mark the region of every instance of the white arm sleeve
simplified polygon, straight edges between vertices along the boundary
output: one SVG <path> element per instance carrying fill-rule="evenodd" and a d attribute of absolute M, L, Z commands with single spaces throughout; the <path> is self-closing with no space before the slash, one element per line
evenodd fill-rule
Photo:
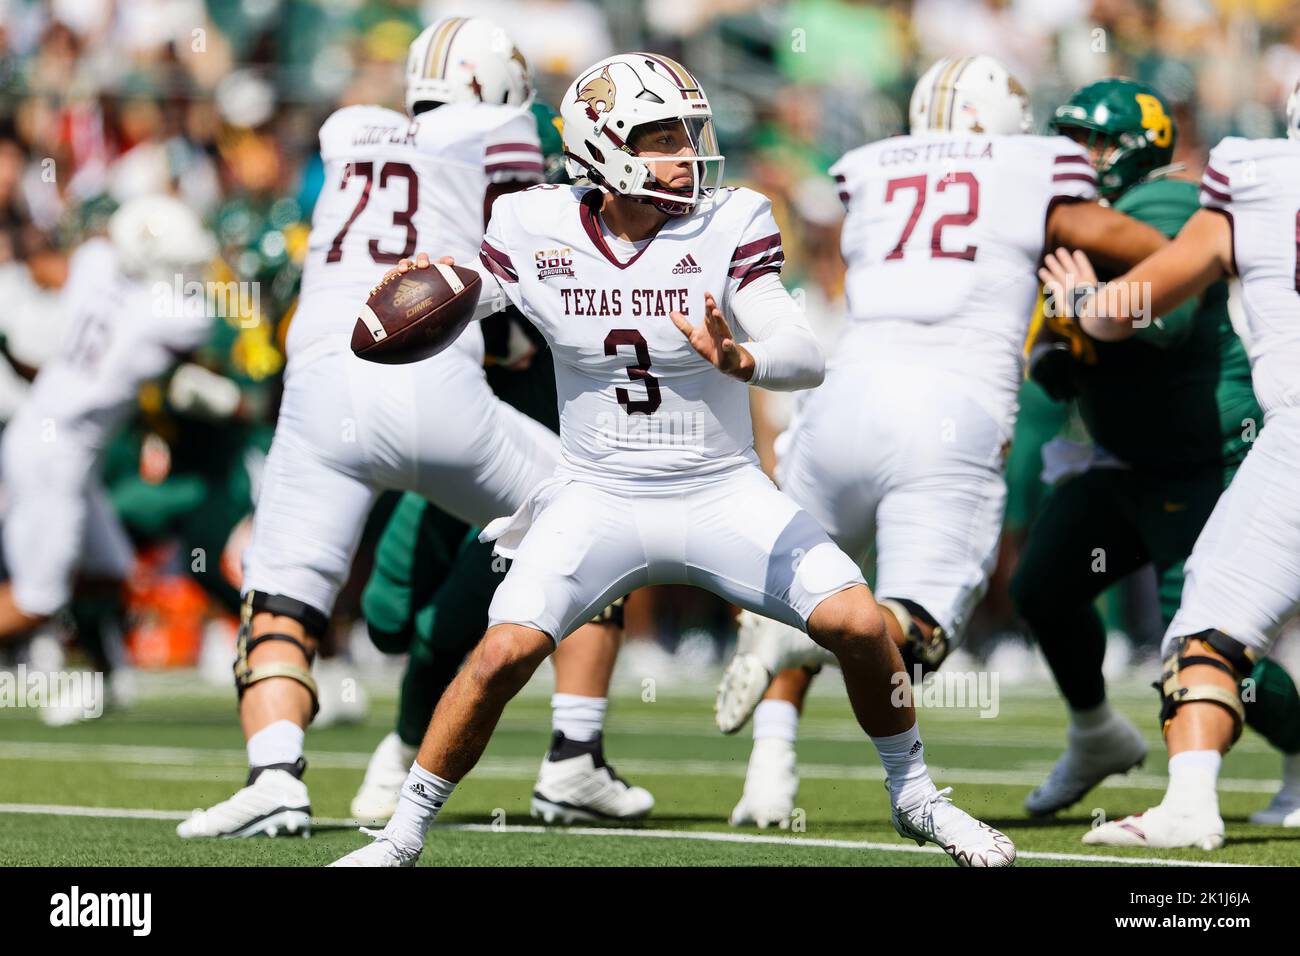
<path fill-rule="evenodd" d="M 731 304 L 731 314 L 751 340 L 740 344 L 754 357 L 755 369 L 749 384 L 773 390 L 790 391 L 817 387 L 824 379 L 825 359 L 813 333 L 777 274 L 767 274 L 749 283 L 734 294 Z"/>
<path fill-rule="evenodd" d="M 482 282 L 480 295 L 471 321 L 479 321 L 505 309 L 511 303 L 501 281 L 480 260 L 473 260 L 456 264 L 475 269 L 480 275 Z"/>

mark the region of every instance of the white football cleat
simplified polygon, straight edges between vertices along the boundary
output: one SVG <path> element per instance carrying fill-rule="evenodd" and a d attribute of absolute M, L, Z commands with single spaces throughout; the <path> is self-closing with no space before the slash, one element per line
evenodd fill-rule
<path fill-rule="evenodd" d="M 780 738 L 771 737 L 755 739 L 748 766 L 742 797 L 731 813 L 729 823 L 733 826 L 755 824 L 761 829 L 775 824 L 784 830 L 790 826 L 799 780 L 797 773 L 795 748 L 792 743 Z"/>
<path fill-rule="evenodd" d="M 1284 788 L 1276 794 L 1265 808 L 1252 814 L 1249 819 L 1250 823 L 1268 825 L 1279 825 L 1285 827 L 1300 827 L 1300 792 Z"/>
<path fill-rule="evenodd" d="M 395 812 L 402 786 L 416 757 L 417 748 L 403 744 L 396 732 L 391 732 L 380 742 L 369 761 L 362 783 L 350 806 L 350 811 L 354 819 L 364 826 L 383 826 Z"/>
<path fill-rule="evenodd" d="M 205 810 L 197 808 L 191 816 L 177 825 L 177 836 L 184 838 L 210 838 L 294 835 L 306 837 L 311 833 L 311 809 L 306 785 L 299 777 L 285 769 L 267 768 L 257 773 L 251 784 L 236 792 L 232 797 Z"/>
<path fill-rule="evenodd" d="M 331 867 L 411 867 L 416 864 L 421 853 L 420 849 L 412 852 L 398 846 L 383 832 L 363 828 L 359 831 L 374 838 L 372 842 L 342 857 L 329 865 Z"/>
<path fill-rule="evenodd" d="M 1089 845 L 1143 847 L 1165 849 L 1182 848 L 1219 849 L 1224 843 L 1224 823 L 1216 810 L 1193 813 L 1160 804 L 1143 813 L 1103 823 L 1083 835 L 1082 842 Z"/>
<path fill-rule="evenodd" d="M 1006 835 L 974 818 L 953 804 L 949 798 L 951 787 L 937 791 L 916 808 L 904 810 L 894 805 L 891 810 L 891 818 L 897 832 L 903 837 L 914 839 L 919 846 L 929 842 L 937 844 L 961 867 L 1013 867 L 1016 857 L 1015 845 Z"/>
<path fill-rule="evenodd" d="M 818 668 L 824 664 L 836 662 L 834 657 L 799 629 L 743 610 L 738 617 L 738 636 L 736 652 L 726 668 L 718 689 L 715 705 L 715 718 L 722 733 L 731 734 L 742 728 L 752 715 L 774 677 L 782 671 L 794 667 Z"/>
<path fill-rule="evenodd" d="M 568 741 L 561 732 L 555 731 L 550 751 L 542 763 L 531 801 L 531 815 L 548 823 L 571 824 L 577 822 L 629 822 L 641 820 L 649 814 L 654 805 L 654 797 L 643 788 L 629 785 L 604 761 L 601 736 L 590 742 Z"/>
<path fill-rule="evenodd" d="M 1026 797 L 1024 807 L 1030 816 L 1049 815 L 1072 805 L 1112 774 L 1127 772 L 1143 763 L 1149 749 L 1139 730 L 1124 717 L 1117 715 L 1104 726 L 1083 733 L 1070 726 L 1067 749 L 1053 767 L 1046 780 Z"/>

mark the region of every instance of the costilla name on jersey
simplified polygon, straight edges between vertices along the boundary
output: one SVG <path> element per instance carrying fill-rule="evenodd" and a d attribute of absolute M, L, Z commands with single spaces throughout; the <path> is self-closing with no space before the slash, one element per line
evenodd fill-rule
<path fill-rule="evenodd" d="M 1250 140 L 1229 136 L 1212 151 L 1201 184 L 1201 206 L 1226 214 L 1231 225 L 1234 271 L 1240 279 L 1246 327 L 1243 336 L 1251 364 L 1255 393 L 1266 413 L 1285 407 L 1300 407 L 1300 143 L 1286 139 Z"/>
<path fill-rule="evenodd" d="M 670 219 L 652 239 L 635 250 L 607 235 L 598 214 L 602 193 L 590 187 L 540 186 L 498 199 L 481 249 L 480 264 L 545 336 L 553 352 L 561 417 L 562 470 L 595 480 L 618 481 L 651 477 L 687 480 L 755 462 L 747 385 L 721 373 L 697 354 L 668 316 L 676 310 L 695 323 L 703 313 L 705 292 L 713 294 L 742 341 L 745 333 L 729 310 L 736 292 L 761 276 L 778 274 L 784 261 L 780 235 L 766 198 L 748 189 L 724 188 L 687 215 Z M 539 267 L 517 269 L 531 261 Z"/>
<path fill-rule="evenodd" d="M 413 117 L 377 106 L 348 106 L 333 113 L 320 128 L 320 143 L 326 178 L 315 208 L 303 276 L 301 300 L 289 332 L 288 346 L 291 356 L 322 335 L 345 336 L 351 329 L 358 307 L 389 268 L 420 250 L 435 247 L 463 262 L 475 256 L 483 235 L 483 204 L 489 183 L 542 181 L 542 155 L 532 112 L 518 108 L 477 103 L 455 103 Z M 468 356 L 482 361 L 481 333 L 475 327 L 460 339 Z"/>
<path fill-rule="evenodd" d="M 856 326 L 841 344 L 841 349 L 876 349 L 885 341 L 924 352 L 930 362 L 950 360 L 955 370 L 986 381 L 1011 409 L 1021 373 L 1022 348 L 1038 292 L 1036 267 L 1044 246 L 1046 217 L 1055 202 L 1095 199 L 1097 178 L 1085 150 L 1065 137 L 979 136 L 900 136 L 849 151 L 832 169 L 847 210 L 841 250 L 847 266 L 846 293 L 850 318 Z"/>

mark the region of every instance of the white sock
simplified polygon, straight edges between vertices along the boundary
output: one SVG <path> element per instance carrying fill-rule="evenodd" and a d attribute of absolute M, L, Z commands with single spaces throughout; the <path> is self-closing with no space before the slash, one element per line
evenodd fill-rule
<path fill-rule="evenodd" d="M 793 703 L 782 700 L 763 700 L 757 706 L 753 714 L 753 739 L 778 738 L 793 744 L 796 740 L 799 712 Z"/>
<path fill-rule="evenodd" d="M 564 734 L 567 739 L 580 742 L 590 742 L 602 733 L 605 716 L 608 704 L 608 699 L 560 693 L 554 693 L 551 700 L 553 713 L 552 728 Z"/>
<path fill-rule="evenodd" d="M 1223 757 L 1215 750 L 1187 751 L 1171 756 L 1168 763 L 1169 781 L 1166 794 L 1162 803 L 1189 810 L 1205 811 L 1210 810 L 1218 816 L 1217 780 Z"/>
<path fill-rule="evenodd" d="M 1283 765 L 1282 789 L 1293 792 L 1300 791 L 1300 754 L 1284 754 Z"/>
<path fill-rule="evenodd" d="M 1104 701 L 1095 707 L 1081 710 L 1069 709 L 1069 719 L 1072 729 L 1082 732 L 1093 730 L 1105 725 L 1113 719 L 1114 714 L 1108 702 Z"/>
<path fill-rule="evenodd" d="M 428 771 L 414 762 L 401 789 L 397 809 L 385 828 L 384 833 L 398 846 L 411 851 L 419 851 L 423 846 L 427 832 L 456 785 Z"/>
<path fill-rule="evenodd" d="M 305 733 L 304 729 L 290 720 L 278 720 L 254 734 L 247 742 L 247 754 L 250 768 L 286 763 L 293 763 L 303 756 Z"/>
<path fill-rule="evenodd" d="M 878 753 L 885 770 L 892 803 L 903 809 L 910 809 L 918 805 L 936 790 L 924 761 L 924 747 L 919 737 L 918 725 L 914 723 L 909 730 L 891 736 L 870 738 Z"/>

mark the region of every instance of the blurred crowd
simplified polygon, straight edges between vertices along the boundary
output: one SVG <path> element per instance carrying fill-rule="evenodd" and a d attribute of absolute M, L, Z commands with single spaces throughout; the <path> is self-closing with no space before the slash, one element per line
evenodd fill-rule
<path fill-rule="evenodd" d="M 445 14 L 469 12 L 494 18 L 508 28 L 534 68 L 541 97 L 553 103 L 578 69 L 612 51 L 645 48 L 676 56 L 697 73 L 710 93 L 731 182 L 746 182 L 772 197 L 786 238 L 787 284 L 801 289 L 810 314 L 830 338 L 842 311 L 837 198 L 824 172 L 846 148 L 904 130 L 911 84 L 938 56 L 989 53 L 1006 62 L 1029 89 L 1040 126 L 1071 89 L 1105 75 L 1125 74 L 1155 85 L 1174 104 L 1180 132 L 1176 159 L 1198 176 L 1209 147 L 1224 135 L 1268 136 L 1279 132 L 1282 103 L 1300 74 L 1300 4 L 1280 0 L 653 0 L 0 0 L 0 302 L 0 342 L 16 362 L 34 367 L 59 343 L 58 295 L 70 250 L 130 196 L 172 191 L 205 216 L 220 240 L 224 275 L 260 284 L 257 316 L 242 316 L 218 344 L 227 371 L 256 398 L 268 429 L 273 420 L 284 330 L 292 314 L 311 210 L 322 180 L 316 137 L 321 122 L 336 106 L 367 101 L 400 107 L 406 47 L 424 25 Z M 26 386 L 21 377 L 0 363 L 0 421 L 8 418 Z M 770 464 L 770 442 L 786 411 L 761 409 L 759 441 Z M 148 460 L 149 435 L 168 434 L 157 422 L 142 428 L 124 461 Z M 706 602 L 691 612 L 712 628 L 717 614 Z"/>

